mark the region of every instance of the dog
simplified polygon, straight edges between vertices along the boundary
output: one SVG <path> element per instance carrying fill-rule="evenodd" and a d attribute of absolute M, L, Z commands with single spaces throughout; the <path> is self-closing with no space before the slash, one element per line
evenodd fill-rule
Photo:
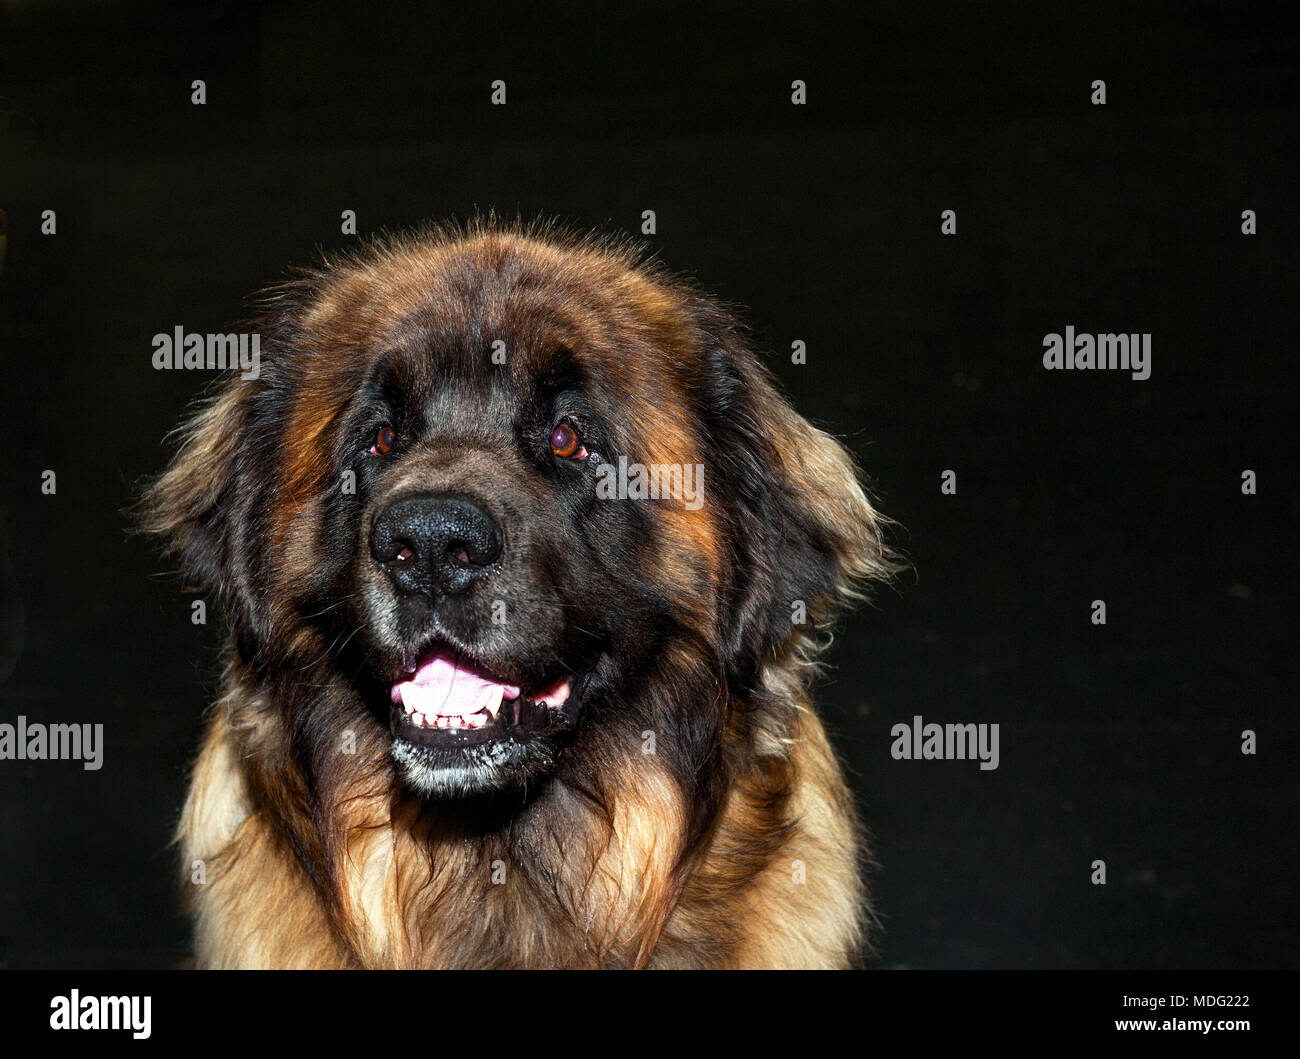
<path fill-rule="evenodd" d="M 890 576 L 892 553 L 847 449 L 795 412 L 757 357 L 735 311 L 654 263 L 629 241 L 489 217 L 374 240 L 269 290 L 258 303 L 261 372 L 224 379 L 182 430 L 173 461 L 142 495 L 143 529 L 160 537 L 187 580 L 219 601 L 230 635 L 220 697 L 211 711 L 177 834 L 200 968 L 834 968 L 858 965 L 869 944 L 862 827 L 808 690 L 833 616 Z"/>

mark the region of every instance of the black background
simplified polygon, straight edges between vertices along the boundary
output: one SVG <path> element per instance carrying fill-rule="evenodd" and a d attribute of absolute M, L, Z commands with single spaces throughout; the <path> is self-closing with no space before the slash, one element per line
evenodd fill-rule
<path fill-rule="evenodd" d="M 663 3 L 640 9 L 589 2 L 555 9 L 414 5 L 0 4 L 0 201 L 10 229 L 0 288 L 1 426 L 0 719 L 106 724 L 105 766 L 0 761 L 0 956 L 10 966 L 169 966 L 186 955 L 186 926 L 174 913 L 170 835 L 215 675 L 219 627 L 196 628 L 161 559 L 124 530 L 134 483 L 167 462 L 166 435 L 210 377 L 150 368 L 156 331 L 230 331 L 254 292 L 325 247 L 344 247 L 339 212 L 355 209 L 363 232 L 489 209 L 637 233 L 643 209 L 657 211 L 656 255 L 743 306 L 799 410 L 851 444 L 915 569 L 841 628 L 819 699 L 874 836 L 881 967 L 1294 967 L 1300 732 L 1295 715 L 1297 46 L 1284 6 L 1002 5 Z M 1043 371 L 1042 337 L 1070 324 L 1082 331 L 1153 332 L 1153 376 Z M 912 718 L 1001 724 L 1001 766 L 891 760 L 890 727 Z M 508 106 L 488 105 L 494 78 L 508 82 Z M 940 496 L 942 470 L 958 471 L 958 496 Z M 39 234 L 43 209 L 57 210 L 58 235 Z M 58 471 L 57 496 L 40 495 L 43 469 Z M 808 82 L 808 105 L 790 105 L 793 79 Z M 943 209 L 957 211 L 958 235 L 939 234 Z M 1244 728 L 1258 731 L 1258 756 L 1239 751 Z M 1257 211 L 1259 234 L 1241 234 L 1241 210 Z M 1258 496 L 1241 495 L 1242 470 L 1258 473 Z M 1107 886 L 1089 883 L 1093 859 L 1107 861 Z M 207 105 L 190 105 L 193 79 L 207 81 Z M 1107 81 L 1107 106 L 1089 103 L 1095 78 Z M 1108 602 L 1108 624 L 1090 623 L 1092 600 Z M 808 343 L 808 364 L 789 363 L 794 339 Z"/>

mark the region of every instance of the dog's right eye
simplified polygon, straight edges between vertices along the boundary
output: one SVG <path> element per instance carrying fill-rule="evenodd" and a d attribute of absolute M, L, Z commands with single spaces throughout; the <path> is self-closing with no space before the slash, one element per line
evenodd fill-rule
<path fill-rule="evenodd" d="M 396 433 L 390 425 L 384 424 L 377 432 L 369 452 L 370 456 L 380 456 L 388 454 L 396 443 Z"/>
<path fill-rule="evenodd" d="M 587 451 L 576 429 L 566 420 L 562 420 L 551 432 L 549 438 L 550 447 L 553 454 L 558 457 L 578 461 L 585 459 L 587 455 Z"/>

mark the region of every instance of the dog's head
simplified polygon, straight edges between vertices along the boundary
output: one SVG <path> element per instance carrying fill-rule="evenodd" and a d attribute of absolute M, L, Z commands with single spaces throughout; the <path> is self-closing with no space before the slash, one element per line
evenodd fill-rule
<path fill-rule="evenodd" d="M 668 741 L 684 778 L 715 757 L 729 707 L 765 693 L 767 668 L 806 650 L 838 598 L 886 568 L 876 520 L 843 447 L 794 413 L 750 351 L 732 314 L 663 272 L 640 264 L 626 245 L 481 223 L 379 244 L 276 290 L 259 325 L 263 361 L 258 379 L 231 378 L 195 418 L 172 465 L 146 496 L 147 527 L 167 537 L 189 575 L 219 594 L 243 664 L 296 700 L 292 724 L 311 724 L 311 688 L 332 688 L 331 723 L 369 725 L 409 788 L 437 797 L 494 792 L 536 781 L 568 762 L 596 771 L 618 740 L 639 748 L 647 730 Z"/>

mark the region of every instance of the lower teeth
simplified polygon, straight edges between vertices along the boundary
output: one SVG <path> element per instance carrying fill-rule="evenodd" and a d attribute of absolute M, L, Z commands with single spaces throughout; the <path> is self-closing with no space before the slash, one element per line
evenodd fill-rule
<path fill-rule="evenodd" d="M 540 711 L 547 717 L 563 710 L 563 704 L 553 707 L 547 703 L 524 699 L 502 704 L 498 712 L 483 710 L 471 715 L 424 715 L 408 707 L 405 711 L 407 723 L 422 729 L 467 731 L 480 729 L 499 722 L 507 731 L 520 723 L 521 709 L 527 709 L 532 716 Z"/>
<path fill-rule="evenodd" d="M 418 721 L 409 711 L 407 715 L 409 721 L 416 727 L 427 728 L 456 729 L 476 729 L 485 726 L 491 718 L 485 713 L 476 714 L 467 717 L 442 715 L 433 717 L 424 717 Z"/>

